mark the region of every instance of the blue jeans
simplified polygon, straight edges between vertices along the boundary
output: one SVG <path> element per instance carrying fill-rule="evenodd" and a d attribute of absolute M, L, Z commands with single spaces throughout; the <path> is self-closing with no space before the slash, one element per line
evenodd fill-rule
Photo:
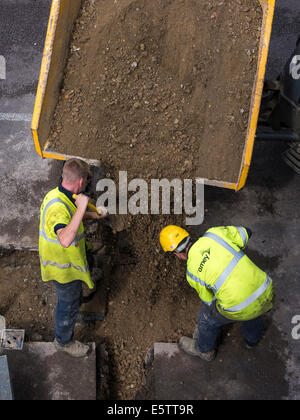
<path fill-rule="evenodd" d="M 80 309 L 82 293 L 82 281 L 76 280 L 66 284 L 61 284 L 55 281 L 54 281 L 56 289 L 57 297 L 56 317 L 55 336 L 58 343 L 62 345 L 66 345 L 72 340 L 76 321 L 79 310 Z"/>
<path fill-rule="evenodd" d="M 218 338 L 221 332 L 222 326 L 232 323 L 241 322 L 241 321 L 235 321 L 227 319 L 220 314 L 217 309 L 215 303 L 210 306 L 203 304 L 198 314 L 198 328 L 197 347 L 200 352 L 208 352 L 216 348 Z M 248 321 L 242 321 L 242 332 L 244 338 L 249 344 L 256 345 L 260 341 L 263 331 L 263 322 L 261 317 Z"/>

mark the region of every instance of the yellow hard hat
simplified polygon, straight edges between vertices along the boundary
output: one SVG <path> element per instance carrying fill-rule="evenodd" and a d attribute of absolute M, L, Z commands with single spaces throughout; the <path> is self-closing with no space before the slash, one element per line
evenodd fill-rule
<path fill-rule="evenodd" d="M 189 233 L 185 230 L 178 226 L 174 225 L 167 225 L 160 233 L 160 243 L 165 253 L 166 252 L 172 252 L 176 250 L 178 246 L 185 238 L 189 237 Z"/>

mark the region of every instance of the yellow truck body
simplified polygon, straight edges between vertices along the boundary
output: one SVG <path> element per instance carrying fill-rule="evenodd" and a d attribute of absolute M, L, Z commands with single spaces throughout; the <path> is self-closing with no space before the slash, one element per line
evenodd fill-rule
<path fill-rule="evenodd" d="M 41 68 L 31 127 L 34 142 L 37 153 L 43 158 L 65 160 L 72 157 L 49 149 L 48 139 L 53 115 L 60 93 L 60 88 L 68 55 L 69 42 L 73 27 L 81 6 L 81 0 L 53 0 L 52 2 Z M 236 190 L 243 188 L 246 182 L 251 162 L 257 126 L 266 68 L 276 0 L 259 0 L 263 11 L 263 18 L 256 75 L 253 86 L 247 132 L 239 176 L 237 183 L 231 183 L 224 181 L 204 179 L 205 184 Z M 97 166 L 101 163 L 97 160 L 85 159 L 89 164 Z"/>

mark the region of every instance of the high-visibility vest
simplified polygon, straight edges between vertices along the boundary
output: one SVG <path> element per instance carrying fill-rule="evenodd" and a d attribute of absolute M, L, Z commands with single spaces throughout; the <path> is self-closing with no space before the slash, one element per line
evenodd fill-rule
<path fill-rule="evenodd" d="M 273 305 L 273 287 L 271 278 L 248 258 L 242 250 L 246 245 L 249 238 L 246 228 L 241 227 L 229 226 L 225 227 L 218 227 L 210 229 L 192 245 L 188 253 L 186 278 L 189 283 L 198 293 L 201 300 L 210 306 L 216 300 L 216 306 L 219 312 L 228 319 L 245 321 L 255 318 L 270 310 Z"/>
<path fill-rule="evenodd" d="M 81 280 L 85 282 L 91 290 L 94 286 L 91 277 L 86 255 L 86 245 L 84 235 L 84 227 L 82 221 L 81 223 L 76 238 L 68 248 L 64 248 L 60 243 L 58 238 L 54 230 L 55 225 L 60 224 L 68 225 L 76 210 L 74 203 L 63 193 L 56 187 L 46 195 L 41 206 L 40 213 L 39 252 L 41 268 L 42 281 L 47 281 L 54 280 L 60 283 L 69 283 L 75 280 Z"/>

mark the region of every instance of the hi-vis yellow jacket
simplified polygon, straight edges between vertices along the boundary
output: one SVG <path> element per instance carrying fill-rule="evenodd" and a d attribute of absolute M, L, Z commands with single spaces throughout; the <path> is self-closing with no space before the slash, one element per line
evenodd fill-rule
<path fill-rule="evenodd" d="M 198 293 L 201 300 L 209 305 L 216 301 L 216 306 L 219 312 L 228 319 L 245 321 L 255 318 L 270 310 L 273 305 L 273 287 L 271 278 L 254 264 L 242 251 L 248 241 L 248 234 L 246 229 L 242 227 L 227 226 L 211 228 L 190 247 L 188 255 L 186 276 L 189 283 Z"/>
<path fill-rule="evenodd" d="M 64 248 L 60 243 L 54 229 L 57 224 L 68 225 L 72 217 L 76 210 L 75 204 L 57 187 L 49 192 L 45 197 L 40 210 L 39 254 L 40 258 L 42 280 L 47 281 L 54 280 L 60 283 L 68 283 L 74 280 L 81 280 L 85 282 L 91 290 L 94 286 L 91 277 L 86 255 L 86 247 L 83 223 L 81 223 L 77 236 L 74 241 L 68 248 Z"/>

